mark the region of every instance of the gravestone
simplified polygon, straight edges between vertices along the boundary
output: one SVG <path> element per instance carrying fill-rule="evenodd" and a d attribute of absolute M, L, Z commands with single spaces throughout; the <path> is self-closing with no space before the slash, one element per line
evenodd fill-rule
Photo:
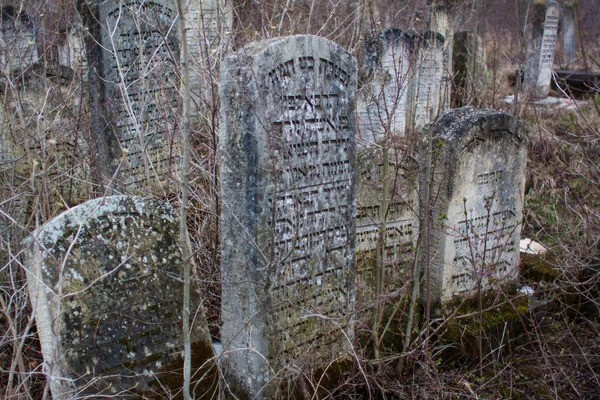
<path fill-rule="evenodd" d="M 64 37 L 58 48 L 58 57 L 59 65 L 71 68 L 72 70 L 77 71 L 84 79 L 86 74 L 87 66 L 84 38 L 86 34 L 83 27 L 78 24 L 74 24 L 64 32 Z"/>
<path fill-rule="evenodd" d="M 365 74 L 368 78 L 359 94 L 358 111 L 359 128 L 362 146 L 369 147 L 382 141 L 387 131 L 387 136 L 403 136 L 405 132 L 408 88 L 410 79 L 411 65 L 410 51 L 413 35 L 409 32 L 403 32 L 399 29 L 389 29 L 384 32 L 374 31 L 366 35 L 365 56 Z"/>
<path fill-rule="evenodd" d="M 3 71 L 24 70 L 31 65 L 36 63 L 38 59 L 38 55 L 36 41 L 36 32 L 34 26 L 33 20 L 30 16 L 10 5 L 0 5 L 0 66 Z"/>
<path fill-rule="evenodd" d="M 577 60 L 577 29 L 576 6 L 574 1 L 565 1 L 563 11 L 561 22 L 562 38 L 564 62 L 565 62 L 567 68 L 572 68 Z"/>
<path fill-rule="evenodd" d="M 335 360 L 350 348 L 353 336 L 351 318 L 354 310 L 355 238 L 355 128 L 356 61 L 348 52 L 335 43 L 317 36 L 299 35 L 253 43 L 223 61 L 221 71 L 220 149 L 222 160 L 221 176 L 223 211 L 221 222 L 222 244 L 222 339 L 226 354 L 222 360 L 225 376 L 232 391 L 254 398 L 268 397 L 267 384 L 276 385 L 274 373 L 286 368 L 303 369 Z"/>
<path fill-rule="evenodd" d="M 439 115 L 440 94 L 443 66 L 443 51 L 445 38 L 442 34 L 435 32 L 428 31 L 414 37 L 414 54 L 413 63 L 415 70 L 415 74 L 409 87 L 408 104 L 407 131 L 419 131 Z"/>
<path fill-rule="evenodd" d="M 547 97 L 549 93 L 552 75 L 552 67 L 554 58 L 559 18 L 559 7 L 557 2 L 553 0 L 541 1 L 537 0 L 533 2 L 531 9 L 531 16 L 528 27 L 527 48 L 526 64 L 524 73 L 523 90 L 535 99 L 542 99 Z"/>
<path fill-rule="evenodd" d="M 54 218 L 31 235 L 26 264 L 30 295 L 53 399 L 68 399 L 79 396 L 125 396 L 129 398 L 160 392 L 162 385 L 168 385 L 171 373 L 181 373 L 183 345 L 181 330 L 183 302 L 182 257 L 178 242 L 179 224 L 177 214 L 170 205 L 136 197 L 112 196 L 86 202 Z M 192 288 L 191 298 L 192 314 L 199 309 L 192 331 L 192 348 L 198 364 L 212 357 L 212 349 L 198 293 Z"/>
<path fill-rule="evenodd" d="M 454 107 L 458 108 L 469 105 L 479 106 L 483 103 L 485 94 L 487 87 L 487 71 L 485 49 L 483 41 L 478 35 L 471 31 L 461 31 L 455 33 L 454 40 L 453 63 L 455 90 L 452 94 Z"/>
<path fill-rule="evenodd" d="M 526 134 L 522 123 L 508 115 L 495 110 L 467 107 L 447 112 L 431 128 L 433 148 L 432 179 L 422 173 L 420 186 L 422 207 L 428 207 L 432 209 L 429 227 L 432 237 L 424 237 L 423 248 L 427 248 L 426 243 L 432 244 L 427 253 L 432 255 L 429 280 L 431 299 L 446 301 L 457 295 L 466 296 L 475 294 L 479 288 L 486 289 L 514 281 L 518 276 L 519 248 L 524 192 L 526 160 Z M 423 150 L 421 157 L 422 171 L 426 171 L 427 151 Z M 426 182 L 431 181 L 429 203 L 427 197 Z"/>
<path fill-rule="evenodd" d="M 358 158 L 358 180 L 356 225 L 357 279 L 360 292 L 359 299 L 364 307 L 369 301 L 376 300 L 374 293 L 377 288 L 375 266 L 378 259 L 376 251 L 380 251 L 383 267 L 381 292 L 388 294 L 402 286 L 403 280 L 410 276 L 415 255 L 414 251 L 419 228 L 417 187 L 418 181 L 418 169 L 405 148 L 390 148 L 388 158 L 388 170 L 384 171 L 384 158 L 381 150 L 373 149 L 359 153 Z M 387 172 L 388 182 L 384 183 L 385 172 Z"/>
<path fill-rule="evenodd" d="M 80 0 L 79 8 L 85 25 L 90 34 L 86 39 L 90 71 L 88 78 L 91 87 L 92 127 L 100 159 L 98 168 L 106 184 L 116 173 L 119 184 L 125 191 L 140 193 L 147 191 L 168 193 L 171 180 L 177 172 L 180 157 L 179 124 L 181 112 L 180 79 L 178 69 L 180 53 L 178 14 L 175 0 L 157 0 L 150 2 L 135 0 L 126 3 L 116 0 Z"/>
<path fill-rule="evenodd" d="M 233 9 L 230 0 L 190 0 L 185 2 L 187 14 L 186 19 L 186 32 L 189 52 L 190 68 L 190 87 L 193 100 L 199 106 L 212 99 L 212 92 L 208 89 L 218 81 L 218 68 L 220 59 L 226 54 L 228 36 L 231 32 L 233 20 Z M 192 115 L 197 115 L 199 107 L 192 107 Z"/>
<path fill-rule="evenodd" d="M 442 60 L 442 73 L 440 89 L 439 112 L 441 113 L 452 107 L 451 104 L 453 72 L 453 45 L 454 41 L 453 22 L 453 12 L 451 4 L 434 4 L 430 6 L 428 11 L 429 15 L 429 20 L 428 29 L 433 32 L 439 32 L 444 38 Z"/>

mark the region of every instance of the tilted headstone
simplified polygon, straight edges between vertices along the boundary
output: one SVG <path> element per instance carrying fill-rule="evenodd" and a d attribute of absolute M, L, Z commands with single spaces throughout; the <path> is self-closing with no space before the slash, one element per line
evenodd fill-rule
<path fill-rule="evenodd" d="M 552 69 L 555 51 L 559 18 L 559 7 L 557 2 L 553 0 L 541 1 L 535 0 L 531 6 L 531 16 L 528 26 L 526 66 L 525 64 L 523 87 L 524 91 L 530 95 L 533 99 L 542 99 L 547 97 L 549 93 L 552 75 Z"/>
<path fill-rule="evenodd" d="M 140 396 L 160 392 L 162 385 L 167 386 L 167 376 L 182 367 L 183 340 L 181 331 L 183 303 L 182 256 L 178 242 L 179 222 L 176 212 L 167 204 L 137 197 L 113 196 L 89 201 L 71 209 L 53 219 L 30 236 L 26 265 L 31 300 L 53 399 L 68 399 L 80 396 Z M 198 293 L 193 288 L 191 293 L 192 315 L 198 310 L 192 330 L 191 347 L 197 350 L 198 364 L 212 357 L 212 348 Z"/>
<path fill-rule="evenodd" d="M 24 70 L 29 66 L 37 62 L 38 56 L 36 41 L 36 34 L 32 18 L 27 14 L 16 9 L 12 6 L 0 6 L 0 66 L 3 71 Z"/>
<path fill-rule="evenodd" d="M 429 276 L 431 299 L 445 301 L 457 295 L 466 296 L 477 293 L 478 289 L 485 289 L 513 281 L 518 277 L 519 247 L 526 169 L 526 135 L 523 124 L 507 114 L 489 109 L 467 107 L 448 112 L 437 121 L 431 129 L 433 147 L 432 152 L 431 175 L 421 174 L 420 191 L 420 200 L 424 209 L 431 209 L 430 223 L 425 227 L 431 236 L 425 235 L 423 239 L 423 253 L 432 255 Z M 426 172 L 427 149 L 421 155 L 422 170 Z"/>
<path fill-rule="evenodd" d="M 222 242 L 222 339 L 226 354 L 222 359 L 225 375 L 230 388 L 253 398 L 268 397 L 266 386 L 275 377 L 273 373 L 293 364 L 296 369 L 334 360 L 350 348 L 353 336 L 350 318 L 354 310 L 355 238 L 355 128 L 356 61 L 348 52 L 335 43 L 317 36 L 300 35 L 279 38 L 252 44 L 224 60 L 221 69 L 220 116 L 222 171 L 221 175 L 223 214 L 221 222 Z"/>
<path fill-rule="evenodd" d="M 576 6 L 575 1 L 565 1 L 563 11 L 561 22 L 562 40 L 564 61 L 567 68 L 572 68 L 574 63 L 577 61 L 577 29 Z"/>
<path fill-rule="evenodd" d="M 381 142 L 385 136 L 404 135 L 406 126 L 407 101 L 408 89 L 412 70 L 410 52 L 413 36 L 410 32 L 406 33 L 398 29 L 389 29 L 382 33 L 375 31 L 368 34 L 366 38 L 365 53 L 365 74 L 368 78 L 359 94 L 358 105 L 358 115 L 360 135 L 362 140 L 359 144 L 368 147 Z"/>
<path fill-rule="evenodd" d="M 408 103 L 407 131 L 419 131 L 439 115 L 440 93 L 442 79 L 444 38 L 442 34 L 435 32 L 428 31 L 414 37 L 414 53 L 413 64 L 416 71 L 409 88 Z"/>
<path fill-rule="evenodd" d="M 181 97 L 178 67 L 180 54 L 179 21 L 175 0 L 156 0 L 152 2 L 137 0 L 125 3 L 117 0 L 80 0 L 79 8 L 89 34 L 86 44 L 90 69 L 89 75 L 92 115 L 92 128 L 101 158 L 99 169 L 103 168 L 104 181 L 111 180 L 116 172 L 119 184 L 131 192 L 142 192 L 149 189 L 167 191 L 170 180 L 177 172 L 180 153 L 178 135 Z"/>
<path fill-rule="evenodd" d="M 455 33 L 454 40 L 453 63 L 455 90 L 452 94 L 454 108 L 470 105 L 480 106 L 483 102 L 485 93 L 487 88 L 487 71 L 485 49 L 483 41 L 478 35 L 471 31 L 461 31 Z"/>

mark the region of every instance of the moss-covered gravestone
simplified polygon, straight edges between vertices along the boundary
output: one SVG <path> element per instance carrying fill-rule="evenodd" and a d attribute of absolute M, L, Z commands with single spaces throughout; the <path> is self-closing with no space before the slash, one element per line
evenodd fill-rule
<path fill-rule="evenodd" d="M 426 266 L 430 258 L 430 269 L 424 271 L 424 282 L 429 282 L 429 293 L 432 299 L 446 301 L 457 295 L 466 296 L 513 281 L 518 277 L 519 250 L 525 179 L 526 157 L 526 134 L 523 124 L 509 115 L 495 110 L 467 107 L 448 112 L 433 125 L 431 155 L 425 148 L 421 156 L 420 202 L 424 210 L 431 210 L 430 218 L 423 227 L 422 246 Z M 432 161 L 430 170 L 427 166 L 430 157 Z"/>
<path fill-rule="evenodd" d="M 352 348 L 352 315 L 354 310 L 355 234 L 356 175 L 355 128 L 356 61 L 348 52 L 335 43 L 317 36 L 299 35 L 254 43 L 225 59 L 221 69 L 221 137 L 223 218 L 222 222 L 222 338 L 226 356 L 222 359 L 229 389 L 243 396 L 254 398 L 269 397 L 269 388 L 265 387 L 278 376 L 285 377 L 316 365 L 325 366 Z"/>
<path fill-rule="evenodd" d="M 182 385 L 172 377 L 181 373 L 183 344 L 182 333 L 183 290 L 181 253 L 178 243 L 179 220 L 173 208 L 166 204 L 136 197 L 114 196 L 89 201 L 59 215 L 32 234 L 28 241 L 28 255 L 26 264 L 30 294 L 53 399 L 69 399 L 80 396 L 149 396 L 156 392 L 164 394 L 167 387 L 177 390 Z M 192 289 L 192 315 L 198 311 L 192 330 L 192 344 L 194 364 L 197 368 L 212 356 L 212 348 L 198 293 Z"/>

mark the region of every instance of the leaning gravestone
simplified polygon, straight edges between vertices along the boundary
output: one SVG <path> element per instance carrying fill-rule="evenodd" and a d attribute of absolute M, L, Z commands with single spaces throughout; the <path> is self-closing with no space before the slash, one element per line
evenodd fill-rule
<path fill-rule="evenodd" d="M 412 41 L 411 33 L 406 33 L 398 29 L 389 29 L 384 32 L 374 31 L 366 35 L 365 56 L 365 74 L 369 78 L 359 95 L 358 114 L 362 142 L 360 144 L 366 147 L 370 147 L 381 142 L 385 136 L 403 136 L 405 132 L 406 120 L 407 98 L 411 70 L 410 65 L 410 49 Z"/>
<path fill-rule="evenodd" d="M 416 71 L 409 88 L 408 101 L 407 131 L 419 131 L 438 116 L 440 103 L 440 92 L 442 79 L 443 63 L 443 51 L 445 38 L 442 34 L 435 32 L 427 31 L 420 35 L 416 35 L 414 41 L 414 53 L 413 64 Z"/>
<path fill-rule="evenodd" d="M 89 34 L 86 44 L 90 69 L 89 79 L 92 110 L 92 125 L 101 159 L 99 168 L 103 170 L 104 180 L 112 180 L 115 173 L 121 186 L 132 192 L 139 193 L 149 189 L 167 191 L 171 179 L 177 171 L 180 151 L 177 130 L 180 112 L 180 80 L 178 71 L 180 47 L 177 6 L 175 0 L 157 0 L 150 2 L 135 0 L 126 3 L 116 0 L 80 0 L 79 8 Z"/>
<path fill-rule="evenodd" d="M 433 255 L 431 262 L 430 287 L 431 299 L 446 301 L 457 295 L 465 296 L 476 293 L 478 288 L 484 289 L 516 280 L 518 274 L 519 248 L 526 168 L 526 134 L 521 122 L 504 113 L 488 109 L 466 107 L 446 113 L 431 128 L 433 148 L 433 157 L 429 205 L 426 199 L 428 177 L 422 174 L 420 186 L 422 207 L 432 210 L 430 224 L 432 238 L 425 237 L 423 244 L 430 243 L 432 247 L 426 253 Z M 427 155 L 426 149 L 421 156 L 422 171 L 426 171 Z"/>
<path fill-rule="evenodd" d="M 300 35 L 254 43 L 225 59 L 221 69 L 221 134 L 223 218 L 221 222 L 222 242 L 222 340 L 226 353 L 222 361 L 228 384 L 233 391 L 254 398 L 268 397 L 267 384 L 276 385 L 273 374 L 293 364 L 295 370 L 331 362 L 350 349 L 353 335 L 350 318 L 354 310 L 355 238 L 355 115 L 356 61 L 348 52 L 333 42 L 316 36 Z"/>
<path fill-rule="evenodd" d="M 535 99 L 542 99 L 547 97 L 549 93 L 552 75 L 552 67 L 554 58 L 559 18 L 559 7 L 557 2 L 553 0 L 543 1 L 536 0 L 532 6 L 530 22 L 528 28 L 527 53 L 523 84 L 524 91 L 530 95 Z"/>
<path fill-rule="evenodd" d="M 129 398 L 154 393 L 170 383 L 172 376 L 182 365 L 183 340 L 181 330 L 183 302 L 182 261 L 178 240 L 179 223 L 176 213 L 170 205 L 136 197 L 114 196 L 86 202 L 56 217 L 31 235 L 26 265 L 30 294 L 53 399 L 68 399 L 80 396 L 125 396 Z M 201 364 L 213 355 L 204 314 L 200 311 L 192 328 L 192 348 L 196 350 L 196 364 Z M 199 295 L 192 289 L 191 312 L 201 309 Z"/>
<path fill-rule="evenodd" d="M 471 31 L 461 31 L 454 34 L 453 68 L 455 75 L 454 81 L 456 90 L 452 93 L 453 105 L 458 108 L 463 106 L 472 105 L 480 106 L 483 102 L 483 97 L 487 88 L 487 71 L 485 49 L 483 41 L 478 35 Z"/>

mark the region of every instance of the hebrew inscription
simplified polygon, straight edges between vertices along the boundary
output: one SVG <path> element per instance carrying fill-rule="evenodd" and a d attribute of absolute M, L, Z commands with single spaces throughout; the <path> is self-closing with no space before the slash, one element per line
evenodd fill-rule
<path fill-rule="evenodd" d="M 223 201 L 227 210 L 223 219 L 223 341 L 233 348 L 244 348 L 250 342 L 281 367 L 289 362 L 322 362 L 343 351 L 348 344 L 344 334 L 352 336 L 348 318 L 353 310 L 355 175 L 355 121 L 353 109 L 356 68 L 354 59 L 336 44 L 315 36 L 294 36 L 251 45 L 223 61 L 221 98 L 225 100 L 222 107 Z M 233 379 L 240 380 L 243 371 L 245 389 L 256 394 L 270 374 L 264 362 L 240 351 L 228 357 L 226 370 Z M 250 287 L 256 298 L 246 295 Z M 235 232 L 249 232 L 247 238 Z M 253 377 L 246 381 L 247 370 Z"/>

